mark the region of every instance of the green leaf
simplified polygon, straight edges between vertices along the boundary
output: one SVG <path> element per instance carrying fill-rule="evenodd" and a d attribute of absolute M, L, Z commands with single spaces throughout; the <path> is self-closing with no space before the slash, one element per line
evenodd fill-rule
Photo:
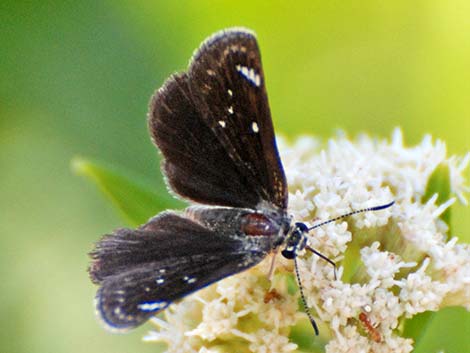
<path fill-rule="evenodd" d="M 414 339 L 415 343 L 413 353 L 424 353 L 445 351 L 447 353 L 452 353 L 469 352 L 470 346 L 468 339 L 470 335 L 470 313 L 462 307 L 449 307 L 436 312 L 425 312 L 417 315 L 405 322 L 403 335 Z"/>
<path fill-rule="evenodd" d="M 320 353 L 325 352 L 325 347 L 328 342 L 329 337 L 322 336 L 324 330 L 320 330 L 320 336 L 315 336 L 315 334 L 309 320 L 304 319 L 299 321 L 296 325 L 292 327 L 289 336 L 289 340 L 294 343 L 298 345 L 297 351 L 299 352 Z"/>
<path fill-rule="evenodd" d="M 114 167 L 107 166 L 106 164 L 80 157 L 74 157 L 71 162 L 72 169 L 76 174 L 84 176 L 95 183 L 99 188 L 113 203 L 121 212 L 125 218 L 133 227 L 147 222 L 149 218 L 166 209 L 171 208 L 180 208 L 183 204 L 172 197 L 168 192 L 165 185 L 162 183 L 154 186 L 140 177 Z"/>
<path fill-rule="evenodd" d="M 440 164 L 431 175 L 428 181 L 422 200 L 423 203 L 428 201 L 434 194 L 438 194 L 438 198 L 436 203 L 439 205 L 449 200 L 451 196 L 450 171 L 447 164 Z M 450 227 L 451 214 L 450 207 L 439 217 Z"/>

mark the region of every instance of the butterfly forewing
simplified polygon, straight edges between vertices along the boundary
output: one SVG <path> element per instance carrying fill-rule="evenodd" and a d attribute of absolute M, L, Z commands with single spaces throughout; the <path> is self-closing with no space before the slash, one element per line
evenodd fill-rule
<path fill-rule="evenodd" d="M 182 196 L 201 203 L 254 208 L 263 200 L 281 209 L 287 208 L 287 194 L 286 181 L 277 150 L 267 97 L 259 50 L 254 35 L 246 30 L 232 30 L 219 33 L 204 42 L 194 56 L 187 73 L 171 78 L 152 100 L 149 121 L 152 136 L 165 157 L 165 170 L 170 186 Z"/>
<path fill-rule="evenodd" d="M 181 215 L 167 212 L 159 215 L 137 230 L 123 229 L 104 237 L 97 245 L 95 251 L 91 254 L 93 261 L 89 271 L 93 280 L 101 285 L 96 297 L 96 305 L 97 311 L 103 322 L 112 329 L 128 329 L 138 326 L 155 313 L 166 308 L 170 303 L 225 277 L 232 275 L 253 266 L 264 258 L 269 250 L 269 243 L 258 243 L 247 251 L 246 243 L 237 235 L 221 235 Z"/>
<path fill-rule="evenodd" d="M 229 155 L 235 162 L 261 190 L 260 195 L 263 199 L 272 203 L 281 208 L 285 208 L 287 200 L 287 191 L 285 178 L 280 161 L 276 145 L 266 90 L 260 52 L 254 34 L 244 30 L 234 30 L 220 33 L 207 40 L 195 55 L 189 69 L 191 91 L 207 122 L 216 133 L 219 141 L 223 144 Z"/>
<path fill-rule="evenodd" d="M 229 156 L 225 148 L 218 140 L 216 135 L 203 118 L 194 101 L 190 92 L 187 74 L 183 73 L 170 78 L 152 99 L 149 116 L 149 128 L 153 139 L 164 156 L 163 171 L 166 176 L 168 184 L 175 192 L 184 197 L 200 203 L 232 206 L 239 207 L 254 207 L 259 201 L 259 196 L 256 191 L 256 185 L 253 185 Z"/>

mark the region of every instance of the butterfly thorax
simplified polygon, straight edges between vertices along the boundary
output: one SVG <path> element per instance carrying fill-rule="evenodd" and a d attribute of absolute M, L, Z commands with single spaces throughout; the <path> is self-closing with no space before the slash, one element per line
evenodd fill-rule
<path fill-rule="evenodd" d="M 291 218 L 283 210 L 279 210 L 264 208 L 257 210 L 237 208 L 222 207 L 191 206 L 185 212 L 188 216 L 207 227 L 219 233 L 227 234 L 227 236 L 234 236 L 246 238 L 252 244 L 258 243 L 267 252 L 275 249 L 286 241 L 287 235 L 291 233 Z"/>
<path fill-rule="evenodd" d="M 268 252 L 283 246 L 281 253 L 286 259 L 293 259 L 300 250 L 304 249 L 307 244 L 308 227 L 304 223 L 298 222 L 293 223 L 291 218 L 284 211 L 260 207 L 257 211 L 248 209 L 216 207 L 192 206 L 186 211 L 192 218 L 217 231 L 227 233 L 227 229 L 230 228 L 229 233 L 250 239 L 251 245 L 255 244 L 259 245 Z"/>

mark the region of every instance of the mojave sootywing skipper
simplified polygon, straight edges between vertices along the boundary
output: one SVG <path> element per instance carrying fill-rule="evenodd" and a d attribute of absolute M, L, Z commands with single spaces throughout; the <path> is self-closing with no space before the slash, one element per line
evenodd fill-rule
<path fill-rule="evenodd" d="M 295 260 L 297 251 L 307 248 L 323 258 L 321 254 L 307 246 L 307 232 L 312 229 L 301 223 L 295 223 L 287 213 L 288 195 L 286 180 L 276 144 L 256 37 L 251 31 L 235 28 L 219 32 L 207 39 L 195 53 L 187 71 L 171 76 L 151 99 L 148 123 L 152 139 L 163 155 L 162 169 L 169 187 L 178 195 L 199 205 L 190 207 L 180 213 L 167 211 L 159 214 L 137 229 L 120 229 L 103 237 L 91 253 L 92 262 L 89 271 L 92 281 L 100 286 L 96 296 L 96 311 L 108 329 L 120 331 L 131 329 L 141 324 L 176 300 L 222 279 L 250 268 L 281 247 L 283 256 Z M 368 209 L 377 210 L 390 206 L 389 204 Z M 318 333 L 315 323 L 309 314 L 314 330 Z"/>

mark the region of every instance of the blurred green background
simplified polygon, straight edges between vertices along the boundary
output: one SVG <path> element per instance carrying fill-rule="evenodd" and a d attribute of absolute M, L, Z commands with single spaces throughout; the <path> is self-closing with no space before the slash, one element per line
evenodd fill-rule
<path fill-rule="evenodd" d="M 149 140 L 146 125 L 147 104 L 151 95 L 169 74 L 185 68 L 192 52 L 206 36 L 224 27 L 242 25 L 256 30 L 261 47 L 272 112 L 277 132 L 292 137 L 307 133 L 328 137 L 339 127 L 351 134 L 364 131 L 388 138 L 394 126 L 402 126 L 407 143 L 417 143 L 426 132 L 447 141 L 449 154 L 469 151 L 470 111 L 470 1 L 265 1 L 78 1 L 3 1 L 0 5 L 0 268 L 1 272 L 0 347 L 1 352 L 155 352 L 156 345 L 141 343 L 140 338 L 149 326 L 128 335 L 111 335 L 100 328 L 93 315 L 92 301 L 95 291 L 87 276 L 87 253 L 99 235 L 126 224 L 92 184 L 71 173 L 69 164 L 72 157 L 80 154 L 119 165 L 152 180 L 157 187 L 161 181 L 156 152 Z M 470 211 L 458 205 L 452 212 L 455 235 L 469 233 Z"/>

